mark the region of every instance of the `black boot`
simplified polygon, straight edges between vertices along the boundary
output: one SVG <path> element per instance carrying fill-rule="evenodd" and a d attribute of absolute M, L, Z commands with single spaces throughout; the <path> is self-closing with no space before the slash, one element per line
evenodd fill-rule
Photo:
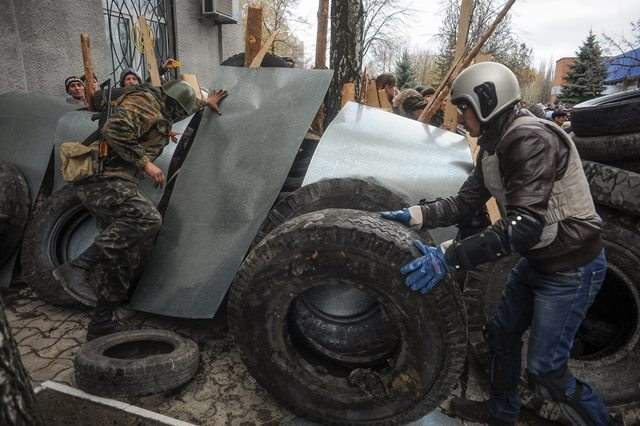
<path fill-rule="evenodd" d="M 96 306 L 92 316 L 92 318 L 88 326 L 86 340 L 90 341 L 96 338 L 106 335 L 124 331 L 130 331 L 137 328 L 120 324 L 113 319 L 113 314 L 118 304 L 118 303 L 99 301 Z"/>
<path fill-rule="evenodd" d="M 98 261 L 101 253 L 98 247 L 92 244 L 80 255 L 76 258 L 64 264 L 52 271 L 54 277 L 69 294 L 87 306 L 96 306 L 96 296 L 95 292 L 88 282 L 88 274 Z"/>
<path fill-rule="evenodd" d="M 463 398 L 455 397 L 450 402 L 450 408 L 453 414 L 457 417 L 470 422 L 487 424 L 491 426 L 512 426 L 516 423 L 498 419 L 492 416 L 488 411 L 485 401 L 476 401 L 468 400 Z"/>

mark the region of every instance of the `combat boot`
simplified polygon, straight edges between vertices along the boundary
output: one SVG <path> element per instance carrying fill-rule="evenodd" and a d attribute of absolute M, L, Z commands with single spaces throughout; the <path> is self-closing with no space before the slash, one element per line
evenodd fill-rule
<path fill-rule="evenodd" d="M 65 263 L 52 271 L 54 277 L 71 296 L 88 306 L 95 306 L 96 302 L 96 294 L 88 282 L 88 274 L 98 261 L 101 253 L 99 248 L 92 243 L 85 251 L 76 258 L 71 261 Z"/>
<path fill-rule="evenodd" d="M 121 324 L 113 319 L 113 315 L 118 303 L 99 301 L 96 306 L 87 329 L 87 334 L 86 338 L 87 342 L 99 337 L 119 332 L 134 330 L 138 328 Z"/>
<path fill-rule="evenodd" d="M 498 419 L 494 417 L 489 413 L 486 405 L 486 401 L 476 401 L 468 400 L 463 398 L 455 397 L 450 402 L 450 408 L 454 416 L 467 421 L 477 423 L 483 423 L 492 426 L 512 426 L 516 423 Z"/>

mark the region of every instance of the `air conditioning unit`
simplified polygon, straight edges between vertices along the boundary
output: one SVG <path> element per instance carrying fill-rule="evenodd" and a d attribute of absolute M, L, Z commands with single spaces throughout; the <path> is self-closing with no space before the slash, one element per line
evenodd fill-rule
<path fill-rule="evenodd" d="M 202 12 L 203 16 L 211 16 L 218 22 L 222 24 L 238 23 L 240 19 L 240 7 L 239 0 L 202 0 Z"/>

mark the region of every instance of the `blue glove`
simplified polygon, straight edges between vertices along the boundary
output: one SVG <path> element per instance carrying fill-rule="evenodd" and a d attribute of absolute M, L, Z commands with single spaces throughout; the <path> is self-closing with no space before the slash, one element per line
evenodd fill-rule
<path fill-rule="evenodd" d="M 399 222 L 406 226 L 410 226 L 411 215 L 408 208 L 404 208 L 401 210 L 379 212 L 383 218 Z"/>
<path fill-rule="evenodd" d="M 404 275 L 408 275 L 405 279 L 405 283 L 412 291 L 419 291 L 424 295 L 437 285 L 436 284 L 442 280 L 449 270 L 444 254 L 439 247 L 425 245 L 422 241 L 416 240 L 415 245 L 424 255 L 403 266 L 400 271 Z"/>

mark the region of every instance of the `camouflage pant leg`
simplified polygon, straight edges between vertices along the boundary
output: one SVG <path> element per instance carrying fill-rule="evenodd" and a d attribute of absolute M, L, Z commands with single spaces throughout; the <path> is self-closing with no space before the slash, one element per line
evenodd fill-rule
<path fill-rule="evenodd" d="M 162 219 L 152 202 L 145 197 L 135 183 L 122 179 L 113 178 L 87 182 L 77 186 L 77 193 L 83 204 L 97 221 L 100 231 L 93 242 L 102 252 L 101 260 L 92 273 L 92 278 L 99 300 L 114 302 L 126 300 L 128 287 L 139 261 L 139 245 L 148 238 L 152 238 L 159 229 Z"/>

